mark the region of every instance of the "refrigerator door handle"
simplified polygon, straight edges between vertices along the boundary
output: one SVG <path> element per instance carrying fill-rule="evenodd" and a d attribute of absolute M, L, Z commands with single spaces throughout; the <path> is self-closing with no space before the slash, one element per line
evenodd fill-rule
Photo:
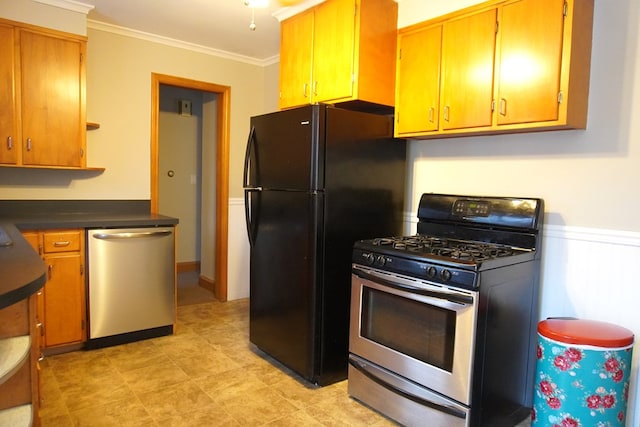
<path fill-rule="evenodd" d="M 248 238 L 250 246 L 253 247 L 254 245 L 256 229 L 257 225 L 257 221 L 253 221 L 255 214 L 252 209 L 254 202 L 252 197 L 252 193 L 258 193 L 262 191 L 262 188 L 257 188 L 253 189 L 245 189 L 244 197 L 245 207 L 245 216 L 247 231 Z"/>
<path fill-rule="evenodd" d="M 249 172 L 251 153 L 252 149 L 255 144 L 255 126 L 252 126 L 249 134 L 245 154 L 244 165 L 243 182 L 243 186 L 246 188 L 250 186 L 248 181 L 250 177 Z"/>

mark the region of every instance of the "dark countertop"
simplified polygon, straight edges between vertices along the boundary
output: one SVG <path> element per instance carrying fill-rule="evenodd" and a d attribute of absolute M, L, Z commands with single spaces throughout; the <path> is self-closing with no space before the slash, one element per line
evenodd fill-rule
<path fill-rule="evenodd" d="M 112 228 L 168 226 L 178 224 L 179 220 L 176 218 L 150 213 L 150 202 L 146 200 L 0 200 L 0 225 L 13 242 L 12 246 L 0 247 L 0 309 L 27 297 L 42 287 L 46 281 L 46 266 L 40 257 L 22 236 L 19 230 L 37 230 L 71 228 Z"/>
<path fill-rule="evenodd" d="M 102 214 L 96 213 L 54 213 L 50 214 L 38 214 L 26 215 L 9 219 L 15 226 L 21 230 L 57 229 L 66 228 L 114 228 L 137 227 L 148 227 L 176 225 L 179 219 L 171 217 L 156 214 L 146 213 L 121 213 L 123 214 L 109 213 Z"/>
<path fill-rule="evenodd" d="M 41 288 L 46 283 L 46 267 L 44 262 L 31 246 L 22 236 L 19 230 L 13 224 L 0 222 L 0 226 L 12 241 L 12 245 L 0 247 L 0 309 L 7 307 L 30 296 Z"/>

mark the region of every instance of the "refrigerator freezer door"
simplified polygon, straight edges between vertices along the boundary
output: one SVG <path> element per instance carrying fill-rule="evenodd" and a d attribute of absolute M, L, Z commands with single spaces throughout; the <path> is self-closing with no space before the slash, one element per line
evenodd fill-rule
<path fill-rule="evenodd" d="M 248 141 L 245 161 L 244 188 L 303 190 L 314 190 L 322 188 L 321 176 L 323 176 L 322 145 L 324 138 L 324 110 L 315 105 L 253 117 L 251 121 L 251 130 Z"/>
<path fill-rule="evenodd" d="M 255 226 L 254 240 L 251 249 L 250 280 L 250 341 L 264 351 L 311 382 L 316 382 L 318 360 L 316 338 L 318 334 L 316 322 L 319 300 L 319 293 L 322 273 L 322 261 L 319 257 L 319 238 L 322 234 L 322 213 L 323 195 L 304 192 L 280 191 L 264 191 L 253 194 L 253 206 L 258 209 L 259 215 L 253 218 Z"/>

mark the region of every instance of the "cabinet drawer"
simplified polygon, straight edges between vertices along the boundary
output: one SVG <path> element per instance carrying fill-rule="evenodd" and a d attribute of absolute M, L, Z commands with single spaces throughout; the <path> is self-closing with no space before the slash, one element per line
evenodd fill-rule
<path fill-rule="evenodd" d="M 60 252 L 79 251 L 80 247 L 81 232 L 79 231 L 70 231 L 50 232 L 44 233 L 44 253 L 50 253 Z"/>

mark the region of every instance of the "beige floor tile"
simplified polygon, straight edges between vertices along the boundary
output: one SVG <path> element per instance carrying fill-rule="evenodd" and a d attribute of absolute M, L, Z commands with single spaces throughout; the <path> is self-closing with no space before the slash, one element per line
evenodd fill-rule
<path fill-rule="evenodd" d="M 71 417 L 75 426 L 98 427 L 116 426 L 121 427 L 133 427 L 154 425 L 154 421 L 146 409 L 138 399 L 132 398 L 128 398 L 110 402 L 104 405 L 99 405 L 86 408 L 71 412 Z"/>
<path fill-rule="evenodd" d="M 192 413 L 196 412 L 202 408 L 206 408 L 210 411 L 217 409 L 214 404 L 213 400 L 191 381 L 185 382 L 139 394 L 140 400 L 155 419 L 160 421 L 177 417 L 186 418 Z"/>
<path fill-rule="evenodd" d="M 44 400 L 41 419 L 43 427 L 92 426 L 160 426 L 164 427 L 255 426 L 373 426 L 384 427 L 394 425 L 384 417 L 348 397 L 346 380 L 323 388 L 306 382 L 249 343 L 248 299 L 223 303 L 217 301 L 179 307 L 176 334 L 103 349 L 76 352 L 48 357 L 42 363 L 42 396 Z"/>
<path fill-rule="evenodd" d="M 263 425 L 270 422 L 295 413 L 298 409 L 284 398 L 269 387 L 265 387 L 262 389 L 255 389 L 247 390 L 243 395 L 239 395 L 229 399 L 224 399 L 221 403 L 224 410 L 242 425 Z"/>
<path fill-rule="evenodd" d="M 167 387 L 188 381 L 189 379 L 185 372 L 181 369 L 173 362 L 169 360 L 161 363 L 125 372 L 122 375 L 128 386 L 133 392 L 137 394 L 161 390 Z"/>

